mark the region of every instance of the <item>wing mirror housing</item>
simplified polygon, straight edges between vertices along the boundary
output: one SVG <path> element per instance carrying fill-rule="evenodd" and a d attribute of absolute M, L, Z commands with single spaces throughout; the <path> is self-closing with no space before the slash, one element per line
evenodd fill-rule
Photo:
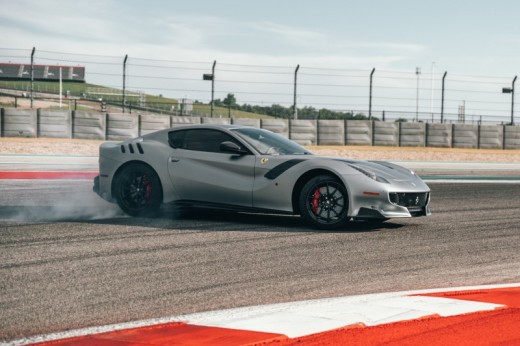
<path fill-rule="evenodd" d="M 220 151 L 240 155 L 244 155 L 248 153 L 247 151 L 243 149 L 237 144 L 233 142 L 229 141 L 225 141 L 220 144 Z"/>

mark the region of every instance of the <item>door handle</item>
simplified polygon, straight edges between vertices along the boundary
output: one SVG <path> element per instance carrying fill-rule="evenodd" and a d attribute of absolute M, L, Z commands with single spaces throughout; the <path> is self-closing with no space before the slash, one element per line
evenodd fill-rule
<path fill-rule="evenodd" d="M 180 159 L 172 157 L 171 158 L 170 156 L 169 161 L 173 163 L 175 162 L 179 162 L 180 160 Z"/>

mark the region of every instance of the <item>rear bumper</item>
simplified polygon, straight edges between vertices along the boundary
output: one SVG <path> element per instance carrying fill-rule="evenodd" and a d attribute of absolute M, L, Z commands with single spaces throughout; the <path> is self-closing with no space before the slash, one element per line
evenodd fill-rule
<path fill-rule="evenodd" d="M 95 177 L 93 181 L 93 193 L 94 191 L 97 195 L 101 196 L 100 194 L 99 175 Z"/>

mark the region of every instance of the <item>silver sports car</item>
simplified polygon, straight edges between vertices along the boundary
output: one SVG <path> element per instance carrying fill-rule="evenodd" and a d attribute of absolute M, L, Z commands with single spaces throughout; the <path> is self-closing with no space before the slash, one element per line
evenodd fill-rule
<path fill-rule="evenodd" d="M 216 208 L 240 211 L 299 215 L 312 226 L 322 229 L 332 229 L 344 226 L 351 219 L 385 220 L 391 218 L 429 216 L 430 189 L 414 172 L 392 163 L 376 161 L 364 161 L 315 155 L 296 143 L 267 130 L 243 126 L 208 124 L 181 127 L 159 131 L 119 143 L 104 142 L 100 147 L 99 158 L 100 174 L 94 180 L 94 191 L 107 201 L 116 202 L 125 213 L 134 216 L 148 216 L 157 212 L 162 203 L 175 203 L 183 206 Z"/>

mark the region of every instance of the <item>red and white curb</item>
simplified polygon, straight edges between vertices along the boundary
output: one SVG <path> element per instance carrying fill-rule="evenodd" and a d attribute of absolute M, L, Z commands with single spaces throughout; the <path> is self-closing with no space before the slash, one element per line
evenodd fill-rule
<path fill-rule="evenodd" d="M 292 338 L 313 334 L 360 323 L 371 326 L 405 320 L 416 319 L 432 315 L 451 316 L 480 311 L 493 310 L 502 306 L 497 304 L 474 302 L 453 299 L 415 295 L 429 291 L 409 291 L 411 292 L 377 294 L 346 297 L 263 306 L 250 307 L 180 316 L 178 320 L 187 321 L 191 324 L 234 329 L 252 330 L 261 332 L 282 334 Z"/>
<path fill-rule="evenodd" d="M 86 345 L 91 344 L 116 345 L 128 345 L 132 344 L 151 345 L 173 344 L 178 345 L 248 345 L 260 343 L 279 342 L 327 332 L 351 326 L 360 326 L 367 327 L 391 324 L 396 322 L 420 320 L 429 317 L 449 317 L 508 308 L 506 304 L 497 303 L 500 292 L 515 295 L 515 305 L 519 305 L 520 283 L 512 284 L 477 286 L 424 290 L 362 295 L 239 308 L 199 313 L 90 328 L 37 336 L 11 341 L 8 345 L 22 345 L 38 343 L 45 345 Z M 496 291 L 489 296 L 495 298 L 486 299 L 486 292 Z M 520 306 L 515 306 L 515 312 L 517 317 Z"/>
<path fill-rule="evenodd" d="M 0 171 L 0 180 L 33 180 L 37 179 L 50 180 L 92 180 L 96 176 L 100 174 L 98 172 L 88 171 Z"/>

